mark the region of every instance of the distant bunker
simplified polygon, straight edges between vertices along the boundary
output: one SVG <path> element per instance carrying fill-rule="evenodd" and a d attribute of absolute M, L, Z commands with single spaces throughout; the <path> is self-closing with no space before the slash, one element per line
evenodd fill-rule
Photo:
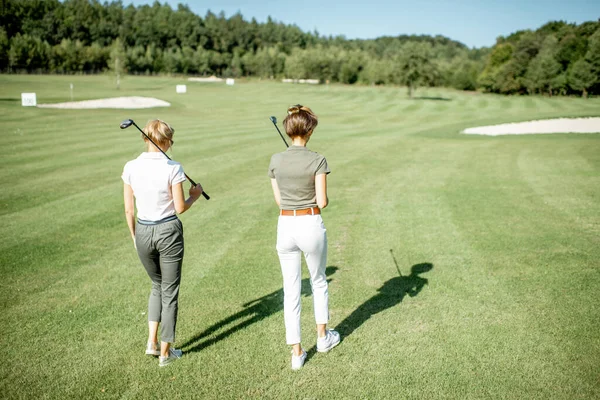
<path fill-rule="evenodd" d="M 461 132 L 465 134 L 474 134 L 494 136 L 505 135 L 540 134 L 571 133 L 600 133 L 600 117 L 594 117 L 592 118 L 561 118 L 514 123 L 468 128 Z"/>
<path fill-rule="evenodd" d="M 169 107 L 170 103 L 159 99 L 148 97 L 130 96 L 132 97 L 120 97 L 70 102 L 46 104 L 38 104 L 38 108 L 78 109 L 141 109 L 159 107 Z"/>

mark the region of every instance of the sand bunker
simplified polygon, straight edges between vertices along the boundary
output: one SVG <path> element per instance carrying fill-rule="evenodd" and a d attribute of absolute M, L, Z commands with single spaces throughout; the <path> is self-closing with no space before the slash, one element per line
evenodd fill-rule
<path fill-rule="evenodd" d="M 131 96 L 133 97 L 121 97 L 101 99 L 72 102 L 45 104 L 38 104 L 37 107 L 44 108 L 77 109 L 99 109 L 103 108 L 116 109 L 138 109 L 160 107 L 166 107 L 170 106 L 170 103 L 156 98 Z"/>
<path fill-rule="evenodd" d="M 215 83 L 222 82 L 225 80 L 221 78 L 218 78 L 214 75 L 210 77 L 192 77 L 188 78 L 188 81 L 196 82 Z"/>
<path fill-rule="evenodd" d="M 559 118 L 557 119 L 540 120 L 517 123 L 512 123 L 488 126 L 477 127 L 465 129 L 462 133 L 467 134 L 477 134 L 495 136 L 499 135 L 522 134 L 537 134 L 560 133 L 600 133 L 600 118 Z"/>

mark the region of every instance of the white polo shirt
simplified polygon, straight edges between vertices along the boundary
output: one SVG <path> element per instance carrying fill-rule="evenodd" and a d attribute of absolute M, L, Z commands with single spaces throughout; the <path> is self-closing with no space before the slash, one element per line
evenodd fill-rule
<path fill-rule="evenodd" d="M 137 159 L 129 161 L 124 167 L 122 178 L 124 182 L 132 187 L 136 201 L 137 215 L 138 219 L 150 221 L 157 221 L 176 214 L 172 193 L 171 186 L 186 180 L 183 168 L 180 163 L 168 159 L 161 152 L 144 152 Z"/>

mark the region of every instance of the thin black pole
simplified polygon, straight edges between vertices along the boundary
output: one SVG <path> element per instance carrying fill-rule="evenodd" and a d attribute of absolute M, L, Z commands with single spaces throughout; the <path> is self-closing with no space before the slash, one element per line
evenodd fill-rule
<path fill-rule="evenodd" d="M 278 127 L 276 123 L 276 120 L 274 116 L 270 117 L 271 122 L 273 123 L 278 132 L 280 136 L 284 142 L 287 148 L 288 147 L 289 147 L 288 143 L 287 143 Z"/>

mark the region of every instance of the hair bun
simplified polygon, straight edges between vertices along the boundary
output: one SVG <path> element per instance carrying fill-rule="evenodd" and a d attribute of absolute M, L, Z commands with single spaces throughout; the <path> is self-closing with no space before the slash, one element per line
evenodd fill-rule
<path fill-rule="evenodd" d="M 297 105 L 290 106 L 287 111 L 288 115 L 291 115 L 300 112 L 303 106 L 299 104 L 295 104 Z"/>

